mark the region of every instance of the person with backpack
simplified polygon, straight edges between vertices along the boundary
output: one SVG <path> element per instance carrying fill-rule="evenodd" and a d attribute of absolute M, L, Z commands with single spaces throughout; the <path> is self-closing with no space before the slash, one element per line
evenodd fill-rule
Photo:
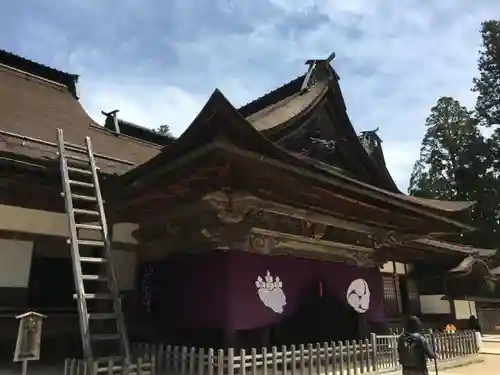
<path fill-rule="evenodd" d="M 427 364 L 427 359 L 437 359 L 437 355 L 426 338 L 422 333 L 422 324 L 417 316 L 410 316 L 407 321 L 404 333 L 398 338 L 398 343 L 397 348 L 399 357 L 399 361 L 403 368 L 402 375 L 428 375 Z"/>

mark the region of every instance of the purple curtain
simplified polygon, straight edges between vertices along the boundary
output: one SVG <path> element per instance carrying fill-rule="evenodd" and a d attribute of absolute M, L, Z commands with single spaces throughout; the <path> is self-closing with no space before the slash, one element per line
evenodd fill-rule
<path fill-rule="evenodd" d="M 362 279 L 355 291 L 360 296 L 352 297 L 355 303 L 360 302 L 361 308 L 366 319 L 373 322 L 381 322 L 384 318 L 381 274 L 377 268 L 362 268 L 335 263 L 284 256 L 274 257 L 241 252 L 214 252 L 209 254 L 177 256 L 155 265 L 151 285 L 151 304 L 153 313 L 162 319 L 168 319 L 179 326 L 195 328 L 214 328 L 253 329 L 281 321 L 292 314 L 300 308 L 306 294 L 311 292 L 311 286 L 317 285 L 318 294 L 321 280 L 323 293 L 332 293 L 339 301 L 348 305 L 348 288 L 354 280 Z"/>

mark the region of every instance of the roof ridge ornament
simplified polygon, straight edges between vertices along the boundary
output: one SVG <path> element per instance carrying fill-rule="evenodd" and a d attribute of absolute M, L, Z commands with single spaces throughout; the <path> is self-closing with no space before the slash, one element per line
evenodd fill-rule
<path fill-rule="evenodd" d="M 359 137 L 360 141 L 368 154 L 371 155 L 375 150 L 377 148 L 381 146 L 382 140 L 378 135 L 377 133 L 379 129 L 379 127 L 377 127 L 377 128 L 373 130 L 361 131 Z"/>
<path fill-rule="evenodd" d="M 106 112 L 102 110 L 101 113 L 102 115 L 106 116 L 105 125 L 106 128 L 110 130 L 117 132 L 115 133 L 120 133 L 120 129 L 118 121 L 117 114 L 120 110 L 116 109 L 109 112 Z"/>
<path fill-rule="evenodd" d="M 305 77 L 300 90 L 301 93 L 307 92 L 310 88 L 316 82 L 316 78 L 314 74 L 317 68 L 328 68 L 331 62 L 336 56 L 335 52 L 333 52 L 325 59 L 311 59 L 306 61 L 305 64 L 309 66 L 308 71 Z"/>

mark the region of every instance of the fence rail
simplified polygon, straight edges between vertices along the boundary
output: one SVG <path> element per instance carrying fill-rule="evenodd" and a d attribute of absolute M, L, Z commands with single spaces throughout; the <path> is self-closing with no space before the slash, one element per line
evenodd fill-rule
<path fill-rule="evenodd" d="M 399 369 L 397 350 L 397 335 L 377 336 L 373 334 L 369 340 L 342 342 L 332 342 L 264 348 L 242 349 L 236 352 L 233 348 L 225 349 L 209 349 L 141 342 L 131 344 L 134 355 L 141 356 L 146 360 L 156 357 L 156 369 L 161 373 L 188 375 L 294 375 L 319 375 L 323 374 L 346 375 L 390 371 Z M 441 360 L 449 360 L 478 353 L 474 332 L 470 331 L 460 331 L 453 334 L 444 334 L 426 335 L 440 354 Z"/>
<path fill-rule="evenodd" d="M 117 358 L 107 358 L 90 360 L 72 359 L 66 359 L 64 367 L 64 375 L 115 375 L 119 374 L 130 375 L 155 375 L 156 366 L 154 355 L 149 355 L 147 360 L 144 360 L 140 357 L 134 360 L 128 368 L 123 365 L 123 361 Z"/>

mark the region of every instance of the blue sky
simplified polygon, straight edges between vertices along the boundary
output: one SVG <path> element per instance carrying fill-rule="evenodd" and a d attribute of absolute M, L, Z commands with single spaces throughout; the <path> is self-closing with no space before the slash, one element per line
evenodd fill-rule
<path fill-rule="evenodd" d="M 426 117 L 439 96 L 454 96 L 465 105 L 472 107 L 476 98 L 470 91 L 472 78 L 476 73 L 477 52 L 481 42 L 479 32 L 481 21 L 500 15 L 500 0 L 171 0 L 51 0 L 17 1 L 4 3 L 0 15 L 0 47 L 59 69 L 80 74 L 81 101 L 91 116 L 102 124 L 101 110 L 120 109 L 120 118 L 152 127 L 168 123 L 176 136 L 182 132 L 201 108 L 214 88 L 219 88 L 237 107 L 304 73 L 304 60 L 325 57 L 333 51 L 338 55 L 332 64 L 338 73 L 350 116 L 357 131 L 379 127 L 389 168 L 401 189 L 406 190 L 413 163 L 417 159 Z"/>

